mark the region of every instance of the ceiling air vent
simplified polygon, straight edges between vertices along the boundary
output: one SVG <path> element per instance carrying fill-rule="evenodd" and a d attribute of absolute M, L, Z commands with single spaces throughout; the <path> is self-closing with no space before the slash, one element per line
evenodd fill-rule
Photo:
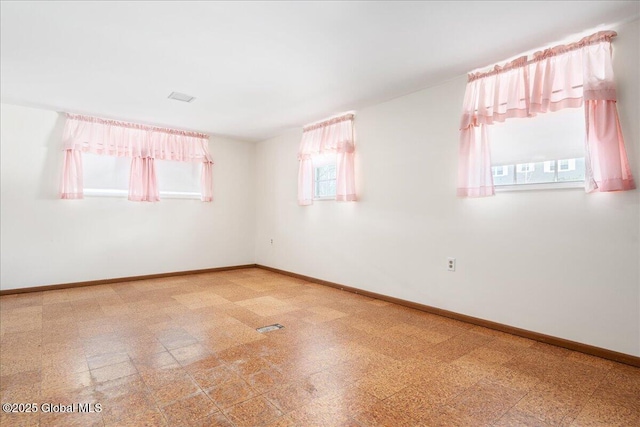
<path fill-rule="evenodd" d="M 188 102 L 188 103 L 192 102 L 195 98 L 195 97 L 181 93 L 177 92 L 172 92 L 167 98 L 171 99 L 184 102 Z"/>

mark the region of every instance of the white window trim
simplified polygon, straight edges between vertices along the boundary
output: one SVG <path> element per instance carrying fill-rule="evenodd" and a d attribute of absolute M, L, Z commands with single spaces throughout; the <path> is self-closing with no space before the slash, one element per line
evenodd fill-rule
<path fill-rule="evenodd" d="M 565 181 L 558 181 L 558 172 L 568 172 L 576 169 L 576 158 L 573 159 L 566 159 L 551 161 L 543 161 L 543 167 L 544 173 L 554 173 L 554 182 L 526 183 L 520 183 L 503 185 L 499 184 L 495 184 L 495 178 L 500 178 L 500 176 L 493 175 L 494 181 L 494 189 L 497 191 L 518 191 L 541 190 L 547 190 L 573 188 L 585 188 L 585 180 Z M 555 164 L 557 169 L 559 169 L 558 164 L 562 161 L 566 161 L 574 168 L 563 171 L 556 170 L 547 172 L 549 164 Z M 516 172 L 516 178 L 518 173 L 523 174 L 528 174 L 532 172 Z M 521 164 L 522 165 L 529 165 L 534 164 L 530 162 Z M 506 167 L 499 164 L 499 166 L 492 166 L 492 170 L 495 167 Z M 517 171 L 517 165 L 514 165 L 516 170 Z"/>
<path fill-rule="evenodd" d="M 104 197 L 127 198 L 129 193 L 128 190 L 104 189 L 99 189 L 85 188 L 83 191 L 84 196 L 91 197 Z M 161 199 L 194 199 L 201 200 L 201 193 L 197 192 L 183 192 L 161 191 L 159 193 Z"/>
<path fill-rule="evenodd" d="M 517 192 L 521 191 L 544 190 L 578 189 L 584 190 L 585 186 L 585 181 L 570 181 L 566 182 L 539 183 L 531 184 L 525 184 L 527 183 L 511 185 L 494 186 L 496 193 L 501 192 Z"/>

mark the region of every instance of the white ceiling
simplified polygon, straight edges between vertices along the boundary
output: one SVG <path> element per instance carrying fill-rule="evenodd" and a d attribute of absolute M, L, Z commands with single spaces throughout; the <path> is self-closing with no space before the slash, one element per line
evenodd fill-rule
<path fill-rule="evenodd" d="M 640 1 L 552 1 L 339 2 L 1 2 L 1 98 L 5 102 L 202 131 L 249 140 L 260 140 L 346 110 L 354 110 L 446 81 L 476 68 L 486 66 L 599 26 L 606 27 L 640 17 Z M 166 99 L 173 90 L 197 97 L 191 104 Z"/>

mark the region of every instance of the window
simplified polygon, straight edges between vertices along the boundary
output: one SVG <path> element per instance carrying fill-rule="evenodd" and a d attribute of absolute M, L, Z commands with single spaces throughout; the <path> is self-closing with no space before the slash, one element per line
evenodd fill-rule
<path fill-rule="evenodd" d="M 180 162 L 165 160 L 156 160 L 155 163 L 159 192 L 161 197 L 195 198 L 198 199 L 201 197 L 201 184 L 200 180 L 202 171 L 202 167 L 200 163 L 194 162 Z"/>
<path fill-rule="evenodd" d="M 127 197 L 129 186 L 129 175 L 131 164 L 131 158 L 125 157 L 118 157 L 101 155 L 89 153 L 82 153 L 83 173 L 83 178 L 84 194 L 88 196 L 118 196 Z"/>
<path fill-rule="evenodd" d="M 564 183 L 574 182 L 583 183 L 585 175 L 585 158 L 575 158 L 573 159 L 565 159 L 535 163 L 496 166 L 492 167 L 494 179 L 494 184 L 496 187 L 503 186 L 529 184 L 541 184 Z"/>
<path fill-rule="evenodd" d="M 486 71 L 469 73 L 463 104 L 461 121 L 457 196 L 465 197 L 487 197 L 496 194 L 490 166 L 542 162 L 554 159 L 577 159 L 585 157 L 590 161 L 585 170 L 584 188 L 586 192 L 628 191 L 636 188 L 629 164 L 617 110 L 612 57 L 611 41 L 617 34 L 613 31 L 600 31 L 574 42 L 537 51 L 534 55 L 522 55 L 505 64 L 497 65 Z M 502 150 L 513 158 L 491 159 L 495 148 L 488 128 L 493 128 L 503 136 Z M 516 153 L 527 139 L 533 139 L 535 143 L 529 147 L 535 153 Z M 575 145 L 576 136 L 581 153 L 571 152 Z M 584 121 L 574 118 L 581 116 L 580 107 L 584 110 Z M 527 127 L 535 126 L 532 132 L 522 132 Z M 557 120 L 566 117 L 570 118 L 563 123 Z M 513 132 L 514 127 L 520 127 L 520 132 Z M 584 148 L 580 141 L 586 141 Z"/>
<path fill-rule="evenodd" d="M 583 185 L 585 177 L 584 144 L 585 135 L 584 122 L 584 111 L 580 108 L 572 108 L 553 112 L 549 112 L 526 118 L 512 118 L 502 123 L 494 124 L 491 129 L 491 151 L 493 180 L 496 187 L 517 189 L 521 186 L 530 185 L 526 188 L 534 188 L 530 184 L 542 184 L 536 188 L 548 188 L 573 186 L 578 187 Z"/>
<path fill-rule="evenodd" d="M 337 116 L 321 122 L 309 125 L 304 127 L 298 153 L 299 168 L 298 179 L 298 205 L 303 206 L 312 205 L 314 200 L 356 201 L 354 160 L 355 156 L 354 132 L 353 127 L 354 114 L 350 113 L 341 116 Z"/>
<path fill-rule="evenodd" d="M 315 167 L 315 181 L 314 198 L 318 199 L 327 198 L 335 199 L 336 191 L 336 164 Z"/>
<path fill-rule="evenodd" d="M 573 181 L 583 182 L 585 178 L 585 158 L 577 158 L 575 159 L 567 159 L 559 160 L 557 170 L 558 168 L 557 179 L 558 182 L 575 182 Z"/>
<path fill-rule="evenodd" d="M 120 195 L 126 192 L 128 200 L 139 202 L 156 202 L 160 200 L 160 193 L 174 197 L 193 197 L 198 194 L 183 190 L 175 191 L 162 191 L 158 183 L 156 162 L 165 159 L 186 164 L 178 166 L 165 166 L 165 172 L 170 175 L 164 184 L 172 184 L 176 179 L 176 170 L 180 170 L 182 175 L 191 176 L 189 162 L 200 162 L 202 174 L 200 194 L 200 201 L 213 202 L 212 159 L 208 151 L 208 134 L 164 128 L 67 113 L 63 135 L 64 151 L 60 192 L 60 199 L 82 199 L 85 192 L 85 176 L 89 195 Z M 100 159 L 93 156 L 86 157 L 90 153 L 108 157 L 112 159 Z M 127 169 L 124 159 L 118 157 L 129 158 L 130 166 Z M 89 170 L 85 175 L 83 164 L 88 162 Z M 129 179 L 126 186 L 124 178 L 128 174 Z"/>
<path fill-rule="evenodd" d="M 518 164 L 517 167 L 517 172 L 519 173 L 523 173 L 534 172 L 535 170 L 535 164 L 533 163 L 527 163 L 523 164 Z"/>
<path fill-rule="evenodd" d="M 515 165 L 503 165 L 501 166 L 492 167 L 494 186 L 505 185 L 511 185 L 515 184 Z"/>
<path fill-rule="evenodd" d="M 558 169 L 561 173 L 562 172 L 572 171 L 576 169 L 576 159 L 568 159 L 564 160 L 559 160 L 558 163 Z"/>
<path fill-rule="evenodd" d="M 88 196 L 103 196 L 128 197 L 131 162 L 131 158 L 107 156 L 88 153 L 82 153 L 84 174 L 84 194 Z M 182 162 L 163 160 L 155 160 L 155 166 L 160 197 L 169 198 L 190 198 L 199 199 L 201 195 L 201 186 L 200 182 L 201 170 L 201 164 L 196 162 Z"/>
<path fill-rule="evenodd" d="M 544 164 L 544 172 L 547 173 L 554 173 L 555 171 L 556 162 L 554 161 L 545 161 Z"/>
<path fill-rule="evenodd" d="M 496 178 L 507 176 L 509 175 L 509 166 L 500 166 L 496 167 L 493 167 L 492 170 L 493 177 Z"/>
<path fill-rule="evenodd" d="M 318 200 L 327 199 L 335 199 L 336 193 L 336 162 L 335 155 L 320 155 L 313 158 L 314 169 L 314 199 Z"/>

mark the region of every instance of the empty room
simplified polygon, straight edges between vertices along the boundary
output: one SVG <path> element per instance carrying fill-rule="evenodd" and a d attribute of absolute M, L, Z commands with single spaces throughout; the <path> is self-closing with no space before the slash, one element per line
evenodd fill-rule
<path fill-rule="evenodd" d="M 319 427 L 640 426 L 640 155 L 640 1 L 4 1 L 0 3 L 1 154 L 0 249 L 0 426 L 134 426 Z"/>

